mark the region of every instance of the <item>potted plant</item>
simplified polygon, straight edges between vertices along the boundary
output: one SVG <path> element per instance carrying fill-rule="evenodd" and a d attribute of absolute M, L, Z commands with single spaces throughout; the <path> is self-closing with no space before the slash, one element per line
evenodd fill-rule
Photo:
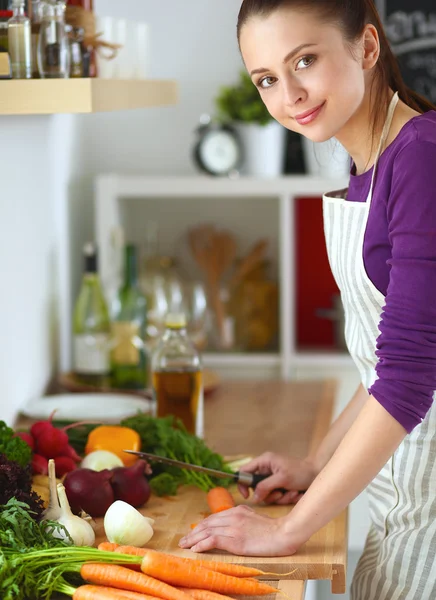
<path fill-rule="evenodd" d="M 230 86 L 222 86 L 215 100 L 217 112 L 217 117 L 220 121 L 231 124 L 236 130 L 241 140 L 244 151 L 244 160 L 241 169 L 241 174 L 256 176 L 277 176 L 281 174 L 283 169 L 285 145 L 285 129 L 272 118 L 261 99 L 257 90 L 246 71 L 241 71 L 237 84 Z"/>

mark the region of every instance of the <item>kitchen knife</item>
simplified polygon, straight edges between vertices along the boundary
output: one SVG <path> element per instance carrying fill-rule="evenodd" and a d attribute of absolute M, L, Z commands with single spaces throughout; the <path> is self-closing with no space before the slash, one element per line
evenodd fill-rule
<path fill-rule="evenodd" d="M 133 454 L 153 462 L 157 462 L 181 468 L 205 473 L 213 477 L 229 479 L 233 479 L 236 483 L 240 483 L 249 487 L 255 489 L 256 485 L 271 475 L 269 474 L 261 474 L 238 471 L 234 473 L 229 473 L 222 471 L 200 466 L 169 458 L 151 454 L 146 452 L 141 452 L 129 450 L 124 450 L 125 453 Z M 280 489 L 281 493 L 285 493 L 289 490 L 284 489 Z"/>

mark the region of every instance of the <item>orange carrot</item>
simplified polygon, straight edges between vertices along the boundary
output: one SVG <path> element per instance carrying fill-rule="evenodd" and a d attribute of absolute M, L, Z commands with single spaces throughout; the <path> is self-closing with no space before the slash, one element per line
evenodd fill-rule
<path fill-rule="evenodd" d="M 192 567 L 193 563 L 204 568 L 221 573 L 226 575 L 230 575 L 234 577 L 254 577 L 265 574 L 263 571 L 258 569 L 219 561 L 196 559 L 170 555 L 172 559 L 182 564 L 187 568 Z M 139 548 L 132 546 L 120 546 L 116 548 L 115 552 L 137 556 L 144 556 L 152 550 L 144 548 Z M 136 565 L 131 566 L 136 567 Z"/>
<path fill-rule="evenodd" d="M 115 543 L 112 543 L 108 541 L 104 542 L 102 542 L 98 545 L 98 549 L 104 551 L 108 551 L 113 552 L 119 545 Z"/>
<path fill-rule="evenodd" d="M 234 500 L 232 496 L 228 490 L 222 487 L 216 487 L 207 492 L 207 502 L 210 509 L 212 513 L 217 513 L 222 511 L 227 510 L 235 506 Z"/>
<path fill-rule="evenodd" d="M 179 589 L 186 592 L 195 600 L 234 600 L 228 596 L 217 593 L 212 591 L 199 589 L 189 588 L 184 588 L 180 587 Z"/>
<path fill-rule="evenodd" d="M 140 594 L 135 594 L 136 597 L 128 596 L 129 592 L 104 586 L 87 585 L 83 585 L 77 588 L 72 597 L 73 600 L 156 600 L 156 597 Z"/>
<path fill-rule="evenodd" d="M 83 579 L 88 582 L 98 585 L 107 586 L 123 590 L 133 591 L 152 595 L 165 600 L 191 600 L 188 594 L 184 593 L 165 583 L 143 573 L 138 573 L 127 568 L 111 564 L 86 563 L 82 565 L 80 572 Z"/>
<path fill-rule="evenodd" d="M 198 565 L 197 561 L 192 560 L 189 565 L 170 555 L 157 552 L 153 550 L 148 550 L 143 559 L 141 566 L 142 572 L 174 586 L 179 586 L 204 589 L 220 593 L 254 595 L 263 595 L 277 592 L 275 588 L 253 579 L 239 578 L 223 574 Z"/>

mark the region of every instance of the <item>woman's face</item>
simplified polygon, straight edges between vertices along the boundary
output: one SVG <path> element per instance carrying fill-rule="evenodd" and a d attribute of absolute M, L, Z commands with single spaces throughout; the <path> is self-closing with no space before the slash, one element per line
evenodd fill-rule
<path fill-rule="evenodd" d="M 240 45 L 244 63 L 270 114 L 286 128 L 302 134 L 313 141 L 322 142 L 334 136 L 339 137 L 344 127 L 351 122 L 362 103 L 365 93 L 365 74 L 363 66 L 363 43 L 356 43 L 352 54 L 339 27 L 323 23 L 311 12 L 283 8 L 274 12 L 268 17 L 253 17 L 243 26 L 240 37 Z"/>

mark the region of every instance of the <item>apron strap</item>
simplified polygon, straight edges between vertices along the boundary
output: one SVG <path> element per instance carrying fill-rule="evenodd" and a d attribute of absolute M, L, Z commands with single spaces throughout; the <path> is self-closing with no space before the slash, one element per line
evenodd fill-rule
<path fill-rule="evenodd" d="M 387 115 L 380 140 L 374 163 L 370 189 L 367 201 L 368 208 L 371 201 L 375 178 L 376 171 L 379 159 L 385 142 L 388 136 L 391 126 L 395 110 L 399 100 L 398 92 L 395 92 L 390 102 Z"/>

